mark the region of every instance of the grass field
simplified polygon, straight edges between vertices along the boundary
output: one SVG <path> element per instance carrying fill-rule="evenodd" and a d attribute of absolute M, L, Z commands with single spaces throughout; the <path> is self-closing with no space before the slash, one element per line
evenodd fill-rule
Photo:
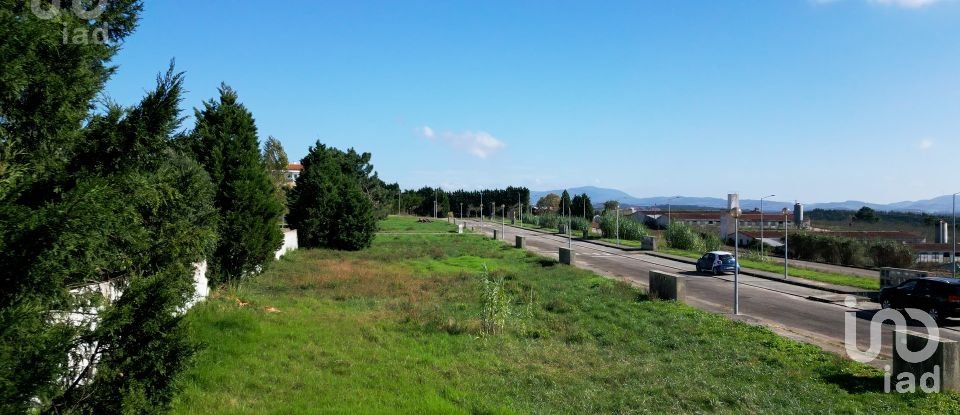
<path fill-rule="evenodd" d="M 192 335 L 205 345 L 194 368 L 182 377 L 173 410 L 178 414 L 423 413 L 797 413 L 947 413 L 960 411 L 960 396 L 952 394 L 923 396 L 882 394 L 882 373 L 778 336 L 765 329 L 742 324 L 677 303 L 650 300 L 634 288 L 469 234 L 460 236 L 430 235 L 380 235 L 365 252 L 302 250 L 289 255 L 235 291 L 219 291 L 186 315 Z M 495 278 L 503 277 L 512 312 L 501 335 L 481 336 L 481 270 L 485 265 Z"/>
<path fill-rule="evenodd" d="M 387 219 L 383 220 L 378 223 L 378 229 L 380 232 L 403 233 L 431 233 L 444 232 L 455 233 L 457 228 L 455 224 L 449 222 L 445 219 L 428 219 L 431 221 L 427 223 L 417 222 L 418 218 L 410 216 L 402 216 L 391 215 Z"/>
<path fill-rule="evenodd" d="M 878 279 L 818 271 L 794 266 L 789 266 L 789 276 L 810 280 L 871 290 L 877 290 L 880 288 Z M 783 273 L 783 264 L 764 262 L 758 260 L 748 259 L 741 257 L 739 262 L 742 268 L 771 272 L 781 274 Z M 665 248 L 658 248 L 658 251 L 669 254 L 695 259 L 699 259 L 704 253 Z"/>

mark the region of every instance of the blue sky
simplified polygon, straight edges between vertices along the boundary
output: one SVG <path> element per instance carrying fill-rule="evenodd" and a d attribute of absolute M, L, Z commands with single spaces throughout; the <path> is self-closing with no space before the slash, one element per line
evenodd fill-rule
<path fill-rule="evenodd" d="M 619 188 L 636 196 L 681 195 L 723 197 L 732 190 L 749 199 L 776 192 L 778 199 L 814 202 L 856 199 L 879 202 L 921 199 L 958 191 L 956 158 L 960 145 L 960 0 L 611 1 L 357 2 L 279 1 L 148 1 L 139 30 L 127 40 L 115 62 L 120 68 L 106 92 L 124 105 L 136 102 L 172 58 L 186 74 L 186 112 L 214 96 L 221 80 L 234 87 L 256 118 L 262 140 L 271 135 L 280 138 L 292 160 L 302 157 L 314 141 L 372 152 L 374 164 L 384 179 L 411 188 L 428 184 L 458 189 L 522 185 L 538 190 L 590 185 Z"/>

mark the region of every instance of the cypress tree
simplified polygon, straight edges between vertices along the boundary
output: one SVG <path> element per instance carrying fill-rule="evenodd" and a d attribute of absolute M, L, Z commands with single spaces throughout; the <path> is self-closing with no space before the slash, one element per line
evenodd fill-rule
<path fill-rule="evenodd" d="M 215 205 L 219 211 L 220 227 L 220 236 L 210 263 L 214 282 L 229 282 L 257 272 L 273 258 L 274 253 L 282 244 L 280 221 L 284 208 L 276 194 L 275 188 L 261 158 L 259 141 L 253 115 L 239 102 L 237 92 L 225 85 L 221 85 L 219 101 L 212 100 L 205 102 L 203 108 L 195 110 L 196 127 L 186 140 L 194 155 L 210 176 L 216 190 Z"/>
<path fill-rule="evenodd" d="M 300 247 L 327 247 L 349 250 L 357 250 L 369 247 L 376 233 L 376 221 L 373 204 L 370 197 L 363 192 L 361 175 L 368 178 L 373 169 L 357 169 L 357 161 L 352 155 L 316 142 L 302 162 L 303 168 L 294 188 L 290 193 L 290 212 L 288 218 L 291 227 L 297 229 Z"/>

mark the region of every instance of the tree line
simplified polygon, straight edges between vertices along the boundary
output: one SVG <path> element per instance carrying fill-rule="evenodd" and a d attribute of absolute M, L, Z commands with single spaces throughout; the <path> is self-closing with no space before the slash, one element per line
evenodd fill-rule
<path fill-rule="evenodd" d="M 497 214 L 500 214 L 502 208 L 505 204 L 507 211 L 516 210 L 522 203 L 524 212 L 530 211 L 530 190 L 525 187 L 508 186 L 502 189 L 487 189 L 470 191 L 464 190 L 446 191 L 440 188 L 425 187 L 415 190 L 407 190 L 402 193 L 399 201 L 394 200 L 394 212 L 398 211 L 396 203 L 400 203 L 400 209 L 403 213 L 424 216 L 434 216 L 434 205 L 436 201 L 436 212 L 439 217 L 446 217 L 450 212 L 456 217 L 460 217 L 461 207 L 464 217 L 477 217 L 481 211 L 481 199 L 483 204 L 483 215 L 490 215 L 495 205 Z M 395 191 L 394 197 L 398 196 Z"/>
<path fill-rule="evenodd" d="M 106 0 L 95 23 L 64 12 L 58 19 L 42 20 L 31 11 L 30 2 L 0 0 L 0 22 L 5 34 L 0 45 L 0 213 L 0 413 L 112 414 L 166 412 L 175 392 L 174 378 L 190 363 L 199 347 L 188 337 L 182 319 L 186 305 L 193 300 L 195 264 L 207 260 L 211 285 L 234 284 L 265 269 L 282 243 L 282 222 L 298 230 L 300 246 L 361 249 L 371 244 L 377 218 L 386 215 L 400 187 L 384 183 L 374 171 L 370 154 L 334 149 L 317 142 L 303 161 L 303 170 L 292 190 L 285 181 L 287 157 L 278 139 L 270 137 L 262 150 L 256 123 L 235 90 L 223 83 L 217 96 L 193 111 L 193 126 L 183 128 L 184 75 L 170 66 L 136 105 L 124 106 L 102 99 L 105 84 L 117 68 L 108 64 L 137 25 L 144 5 L 139 0 Z M 109 26 L 112 43 L 63 43 L 61 31 Z M 111 302 L 94 286 L 107 282 L 121 293 Z"/>

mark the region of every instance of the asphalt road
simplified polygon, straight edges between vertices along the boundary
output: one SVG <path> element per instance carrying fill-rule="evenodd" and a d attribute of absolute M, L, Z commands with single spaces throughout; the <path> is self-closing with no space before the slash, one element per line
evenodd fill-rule
<path fill-rule="evenodd" d="M 590 270 L 602 275 L 627 281 L 643 288 L 648 286 L 649 271 L 656 270 L 686 276 L 686 295 L 688 304 L 703 310 L 723 314 L 738 321 L 765 326 L 783 336 L 817 345 L 828 351 L 847 356 L 844 346 L 845 334 L 845 313 L 853 313 L 855 317 L 858 348 L 864 351 L 869 347 L 869 321 L 879 307 L 874 303 L 859 301 L 855 307 L 848 307 L 843 301 L 843 296 L 828 292 L 780 282 L 740 275 L 740 315 L 732 315 L 733 291 L 733 275 L 715 276 L 695 273 L 694 265 L 670 260 L 574 240 L 570 245 L 575 252 L 576 266 Z M 482 232 L 491 236 L 495 228 L 505 243 L 514 244 L 516 234 L 525 236 L 527 249 L 547 257 L 558 258 L 558 247 L 568 247 L 568 238 L 509 226 L 501 230 L 500 224 L 485 222 Z M 877 367 L 889 364 L 894 326 L 886 323 L 883 328 L 881 358 L 871 364 Z M 940 328 L 941 337 L 960 341 L 960 321 L 952 319 Z M 479 222 L 468 220 L 465 226 L 481 233 Z M 925 328 L 917 323 L 910 323 L 913 330 L 926 332 Z"/>

